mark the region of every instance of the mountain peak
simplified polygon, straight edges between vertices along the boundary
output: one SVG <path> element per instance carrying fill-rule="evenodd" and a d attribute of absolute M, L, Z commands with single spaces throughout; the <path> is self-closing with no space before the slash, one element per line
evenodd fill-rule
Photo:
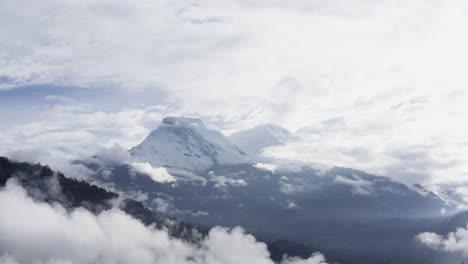
<path fill-rule="evenodd" d="M 215 164 L 232 164 L 247 163 L 247 156 L 236 146 L 230 143 L 226 137 L 220 132 L 206 127 L 201 120 L 193 118 L 181 117 L 165 117 L 161 125 L 155 130 L 150 133 L 145 140 L 138 145 L 132 148 L 130 152 L 136 161 L 147 162 L 155 166 L 174 167 L 194 171 L 203 171 L 208 169 Z"/>

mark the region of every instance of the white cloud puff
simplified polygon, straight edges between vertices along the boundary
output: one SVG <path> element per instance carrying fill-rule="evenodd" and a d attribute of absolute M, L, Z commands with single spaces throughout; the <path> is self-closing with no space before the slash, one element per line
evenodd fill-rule
<path fill-rule="evenodd" d="M 115 143 L 114 145 L 108 148 L 103 147 L 96 153 L 96 157 L 102 162 L 109 165 L 116 165 L 130 163 L 132 160 L 130 153 L 119 144 Z"/>
<path fill-rule="evenodd" d="M 210 171 L 207 175 L 209 181 L 213 183 L 215 187 L 219 188 L 231 186 L 237 187 L 246 186 L 249 184 L 243 179 L 236 179 L 231 177 L 227 177 L 223 175 L 217 175 L 212 171 Z"/>
<path fill-rule="evenodd" d="M 422 233 L 417 236 L 417 240 L 423 244 L 435 250 L 438 250 L 448 252 L 461 253 L 468 257 L 468 224 L 466 228 L 459 228 L 455 231 L 450 233 L 445 236 L 434 233 L 428 232 Z"/>
<path fill-rule="evenodd" d="M 166 168 L 162 167 L 153 167 L 150 163 L 146 162 L 133 162 L 132 164 L 131 162 L 132 169 L 136 171 L 137 172 L 148 175 L 150 178 L 156 182 L 166 183 L 167 182 L 173 182 L 177 179 L 169 173 Z"/>
<path fill-rule="evenodd" d="M 282 262 L 282 264 L 327 264 L 324 256 L 320 253 L 314 253 L 308 259 L 294 258 L 285 258 Z"/>
<path fill-rule="evenodd" d="M 242 228 L 227 229 L 218 227 L 211 229 L 207 237 L 202 241 L 200 246 L 195 246 L 169 236 L 166 231 L 144 226 L 142 223 L 117 209 L 111 209 L 95 215 L 84 209 L 75 209 L 69 212 L 60 206 L 36 202 L 26 195 L 26 191 L 13 181 L 9 181 L 4 189 L 0 189 L 0 206 L 2 210 L 0 217 L 0 263 L 4 264 L 23 263 L 21 264 L 40 263 L 48 264 L 69 263 L 81 264 L 90 263 L 114 263 L 131 264 L 136 263 L 147 264 L 242 264 L 246 263 L 273 264 L 265 244 L 257 241 L 253 236 L 245 234 Z M 288 259 L 283 263 L 325 263 L 323 262 L 302 262 L 298 259 Z M 317 255 L 313 255 L 310 260 L 323 259 Z"/>
<path fill-rule="evenodd" d="M 277 165 L 273 164 L 263 163 L 259 162 L 254 165 L 256 168 L 272 172 L 272 173 L 276 173 L 275 172 L 278 167 Z"/>

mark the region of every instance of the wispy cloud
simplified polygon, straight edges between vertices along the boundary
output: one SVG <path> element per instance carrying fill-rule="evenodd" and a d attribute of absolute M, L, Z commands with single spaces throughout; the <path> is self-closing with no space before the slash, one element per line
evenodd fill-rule
<path fill-rule="evenodd" d="M 338 175 L 334 178 L 334 182 L 339 184 L 346 185 L 351 187 L 354 194 L 363 195 L 368 195 L 372 194 L 373 190 L 373 183 L 360 177 L 355 175 L 351 178 L 344 177 L 340 175 Z"/>

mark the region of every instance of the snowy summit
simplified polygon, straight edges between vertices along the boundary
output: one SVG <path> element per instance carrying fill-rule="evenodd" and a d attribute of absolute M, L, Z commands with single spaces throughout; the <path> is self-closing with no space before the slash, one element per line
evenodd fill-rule
<path fill-rule="evenodd" d="M 201 120 L 193 118 L 181 117 L 165 117 L 161 125 L 155 130 L 150 133 L 145 140 L 138 145 L 132 148 L 130 152 L 136 161 L 147 162 L 155 166 L 159 166 L 180 168 L 192 171 L 203 171 L 209 169 L 215 164 L 231 164 L 248 163 L 247 155 L 236 146 L 230 143 L 229 141 L 221 132 L 207 128 Z"/>

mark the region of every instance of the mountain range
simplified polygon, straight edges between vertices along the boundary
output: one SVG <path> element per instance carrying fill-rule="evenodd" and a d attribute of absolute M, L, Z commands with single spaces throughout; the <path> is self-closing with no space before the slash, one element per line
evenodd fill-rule
<path fill-rule="evenodd" d="M 306 247 L 317 249 L 339 262 L 350 263 L 439 263 L 436 255 L 425 252 L 413 242 L 418 233 L 441 228 L 439 223 L 448 221 L 446 215 L 456 214 L 457 208 L 453 203 L 417 184 L 408 186 L 385 177 L 374 175 L 354 169 L 270 158 L 261 155 L 263 149 L 292 141 L 296 138 L 286 129 L 269 124 L 238 132 L 226 137 L 220 132 L 208 127 L 199 119 L 180 117 L 165 117 L 158 128 L 150 133 L 142 142 L 129 150 L 129 158 L 119 163 L 109 162 L 99 154 L 88 159 L 76 162 L 86 166 L 93 171 L 92 181 L 99 185 L 128 194 L 143 194 L 140 201 L 150 209 L 192 224 L 210 227 L 218 225 L 229 227 L 240 226 L 264 241 L 293 241 Z M 147 170 L 139 169 L 143 164 Z"/>

